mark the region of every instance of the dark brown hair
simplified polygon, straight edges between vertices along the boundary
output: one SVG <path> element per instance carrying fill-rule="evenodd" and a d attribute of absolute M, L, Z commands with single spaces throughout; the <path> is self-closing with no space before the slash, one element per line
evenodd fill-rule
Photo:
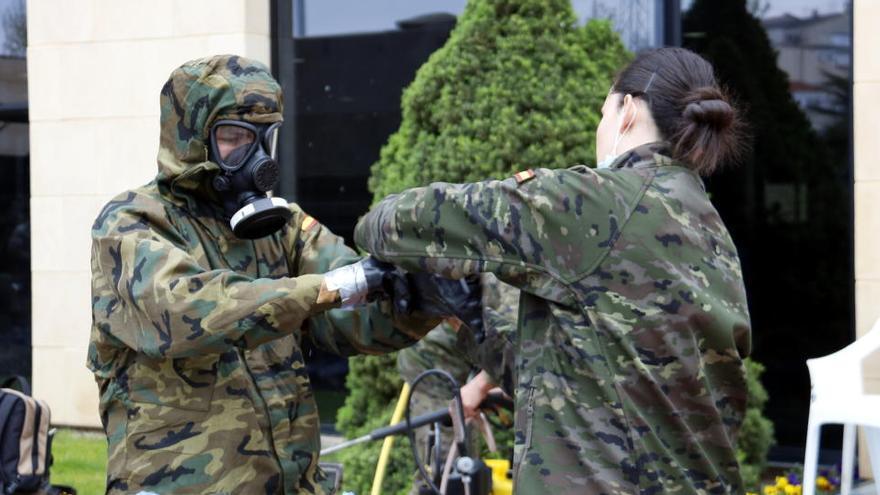
<path fill-rule="evenodd" d="M 743 124 L 734 105 L 726 91 L 717 84 L 712 65 L 694 52 L 681 48 L 667 47 L 642 52 L 619 74 L 612 88 L 612 93 L 629 94 L 645 101 L 663 138 L 671 144 L 674 158 L 683 162 L 701 175 L 708 176 L 722 164 L 736 161 L 744 146 Z"/>

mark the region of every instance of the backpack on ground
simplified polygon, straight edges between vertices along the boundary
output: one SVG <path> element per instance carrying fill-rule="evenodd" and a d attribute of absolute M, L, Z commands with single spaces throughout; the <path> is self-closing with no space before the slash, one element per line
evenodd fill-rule
<path fill-rule="evenodd" d="M 34 399 L 30 394 L 30 387 L 23 377 L 17 376 L 0 383 L 0 494 L 37 494 L 58 493 L 58 489 L 49 485 L 49 469 L 52 461 L 51 452 L 51 442 L 54 430 L 50 431 L 50 411 L 45 401 Z M 18 389 L 5 388 L 17 382 Z"/>

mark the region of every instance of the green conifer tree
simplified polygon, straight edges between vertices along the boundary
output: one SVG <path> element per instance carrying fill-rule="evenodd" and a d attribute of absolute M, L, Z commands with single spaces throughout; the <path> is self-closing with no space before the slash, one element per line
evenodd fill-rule
<path fill-rule="evenodd" d="M 503 177 L 531 167 L 559 168 L 581 163 L 593 163 L 595 154 L 595 129 L 601 116 L 600 109 L 612 81 L 613 73 L 621 67 L 628 56 L 618 37 L 607 23 L 595 21 L 579 29 L 569 0 L 471 0 L 445 45 L 433 54 L 404 93 L 402 101 L 402 124 L 382 150 L 380 160 L 373 166 L 369 186 L 377 200 L 391 193 L 436 181 L 464 182 Z"/>

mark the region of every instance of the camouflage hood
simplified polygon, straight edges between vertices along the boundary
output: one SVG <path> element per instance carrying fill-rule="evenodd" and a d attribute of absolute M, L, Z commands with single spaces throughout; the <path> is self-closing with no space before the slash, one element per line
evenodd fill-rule
<path fill-rule="evenodd" d="M 160 149 L 158 159 L 159 172 L 157 176 L 158 183 L 179 196 L 208 183 L 205 176 L 220 168 L 208 158 L 210 126 L 219 119 L 240 120 L 258 124 L 282 121 L 283 104 L 281 88 L 264 64 L 234 55 L 219 55 L 187 62 L 173 71 L 161 91 L 160 100 L 161 112 Z"/>

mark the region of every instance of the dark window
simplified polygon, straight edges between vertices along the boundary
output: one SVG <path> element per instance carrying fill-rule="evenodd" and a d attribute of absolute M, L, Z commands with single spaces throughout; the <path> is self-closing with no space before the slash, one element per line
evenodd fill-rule
<path fill-rule="evenodd" d="M 745 109 L 753 137 L 753 150 L 744 162 L 708 180 L 708 188 L 737 245 L 742 262 L 748 292 L 753 328 L 753 358 L 767 366 L 763 379 L 770 396 L 765 412 L 775 425 L 778 444 L 770 458 L 791 461 L 802 459 L 810 400 L 810 382 L 805 360 L 837 351 L 854 339 L 853 204 L 851 148 L 851 10 L 846 3 L 805 0 L 794 2 L 719 2 L 715 0 L 690 0 L 682 6 L 683 45 L 702 54 L 712 62 L 722 83 L 728 86 Z M 840 446 L 840 434 L 831 430 L 822 447 Z"/>
<path fill-rule="evenodd" d="M 368 209 L 372 198 L 366 187 L 371 165 L 378 160 L 380 149 L 400 124 L 400 99 L 403 88 L 411 82 L 417 70 L 433 51 L 443 45 L 455 21 L 452 15 L 435 15 L 405 28 L 373 33 L 303 38 L 295 40 L 297 63 L 295 107 L 297 135 L 296 156 L 298 203 L 332 230 L 350 241 L 356 218 Z"/>
<path fill-rule="evenodd" d="M 29 201 L 29 160 L 26 60 L 7 49 L 4 55 L 0 55 L 0 172 L 2 176 L 0 183 L 0 266 L 0 375 L 19 374 L 30 379 L 31 369 L 30 254 Z"/>

